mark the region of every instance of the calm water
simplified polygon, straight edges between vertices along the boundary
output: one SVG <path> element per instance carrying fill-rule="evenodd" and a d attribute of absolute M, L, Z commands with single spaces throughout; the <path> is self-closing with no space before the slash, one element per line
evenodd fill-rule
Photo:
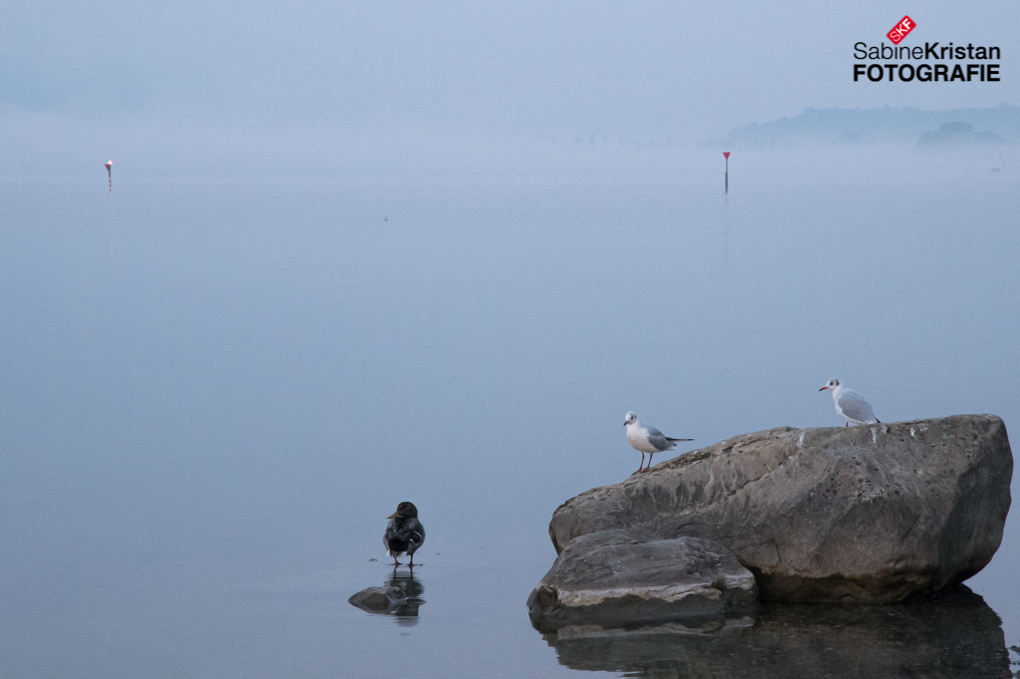
<path fill-rule="evenodd" d="M 545 530 L 555 506 L 582 490 L 624 479 L 640 462 L 623 437 L 625 411 L 698 445 L 773 426 L 828 426 L 840 423 L 820 385 L 834 375 L 866 395 L 883 421 L 974 412 L 996 412 L 1014 433 L 1020 425 L 1020 184 L 1010 175 L 949 171 L 921 181 L 863 175 L 739 185 L 724 199 L 714 178 L 655 184 L 555 184 L 118 183 L 111 195 L 100 182 L 0 182 L 0 672 L 5 677 L 557 677 L 604 671 L 637 676 L 819 676 L 856 676 L 860 648 L 870 648 L 868 671 L 953 676 L 953 668 L 977 666 L 999 673 L 1008 644 L 1020 644 L 1020 529 L 1012 516 L 999 555 L 969 586 L 988 603 L 964 592 L 945 605 L 869 610 L 767 608 L 753 627 L 707 637 L 670 635 L 548 641 L 530 628 L 524 602 L 555 556 Z M 416 502 L 429 535 L 411 582 L 402 568 L 396 583 L 423 598 L 417 617 L 371 615 L 346 603 L 352 593 L 394 578 L 380 546 L 386 516 L 404 499 Z"/>

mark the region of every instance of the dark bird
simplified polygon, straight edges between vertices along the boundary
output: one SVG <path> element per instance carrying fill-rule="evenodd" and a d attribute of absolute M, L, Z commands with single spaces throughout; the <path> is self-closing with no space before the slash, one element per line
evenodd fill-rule
<path fill-rule="evenodd" d="M 409 566 L 413 567 L 413 554 L 423 544 L 425 537 L 425 530 L 418 518 L 417 510 L 414 504 L 410 502 L 401 502 L 398 506 L 396 512 L 388 517 L 390 520 L 384 535 L 384 544 L 389 555 L 394 558 L 395 566 L 401 565 L 398 560 L 399 555 L 406 553 L 410 558 Z"/>

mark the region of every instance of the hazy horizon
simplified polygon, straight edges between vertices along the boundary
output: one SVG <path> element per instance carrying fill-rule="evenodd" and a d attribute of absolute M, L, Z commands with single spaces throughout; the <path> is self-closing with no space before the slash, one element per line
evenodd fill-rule
<path fill-rule="evenodd" d="M 1020 103 L 1020 55 L 1012 28 L 1020 14 L 1016 3 L 999 2 L 963 8 L 953 3 L 930 4 L 912 14 L 918 26 L 903 44 L 958 40 L 1002 47 L 1001 83 L 856 83 L 852 81 L 853 46 L 858 40 L 878 44 L 902 15 L 875 1 L 845 6 L 804 2 L 754 9 L 737 2 L 688 7 L 665 2 L 574 2 L 550 4 L 532 2 L 480 7 L 470 3 L 363 5 L 315 3 L 289 9 L 266 3 L 139 5 L 126 2 L 87 2 L 54 7 L 25 2 L 5 2 L 0 23 L 0 153 L 11 160 L 1 171 L 3 176 L 88 176 L 111 157 L 117 177 L 161 177 L 429 175 L 431 160 L 464 174 L 513 163 L 542 170 L 546 155 L 555 163 L 570 144 L 608 141 L 633 151 L 669 147 L 689 149 L 750 123 L 762 124 L 813 109 L 917 106 L 924 109 L 977 108 Z"/>

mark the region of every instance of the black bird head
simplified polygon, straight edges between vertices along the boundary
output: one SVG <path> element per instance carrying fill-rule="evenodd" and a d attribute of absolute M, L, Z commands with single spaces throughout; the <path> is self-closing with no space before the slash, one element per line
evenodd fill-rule
<path fill-rule="evenodd" d="M 418 518 L 417 510 L 414 504 L 410 502 L 400 502 L 396 512 L 387 518 L 391 519 L 396 517 L 411 518 Z"/>

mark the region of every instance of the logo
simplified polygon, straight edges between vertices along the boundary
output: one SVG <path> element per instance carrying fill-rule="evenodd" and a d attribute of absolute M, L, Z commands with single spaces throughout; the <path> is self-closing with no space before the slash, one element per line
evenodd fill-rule
<path fill-rule="evenodd" d="M 866 79 L 871 82 L 917 82 L 921 83 L 938 82 L 1001 82 L 1001 50 L 999 46 L 979 45 L 969 42 L 964 46 L 962 42 L 943 44 L 939 41 L 927 41 L 922 45 L 901 44 L 917 25 L 909 16 L 904 16 L 885 36 L 892 44 L 870 45 L 862 41 L 854 43 L 853 82 L 860 82 Z"/>
<path fill-rule="evenodd" d="M 888 32 L 886 37 L 895 45 L 897 45 L 913 30 L 916 24 L 909 16 L 904 16 L 902 20 L 899 22 Z"/>

